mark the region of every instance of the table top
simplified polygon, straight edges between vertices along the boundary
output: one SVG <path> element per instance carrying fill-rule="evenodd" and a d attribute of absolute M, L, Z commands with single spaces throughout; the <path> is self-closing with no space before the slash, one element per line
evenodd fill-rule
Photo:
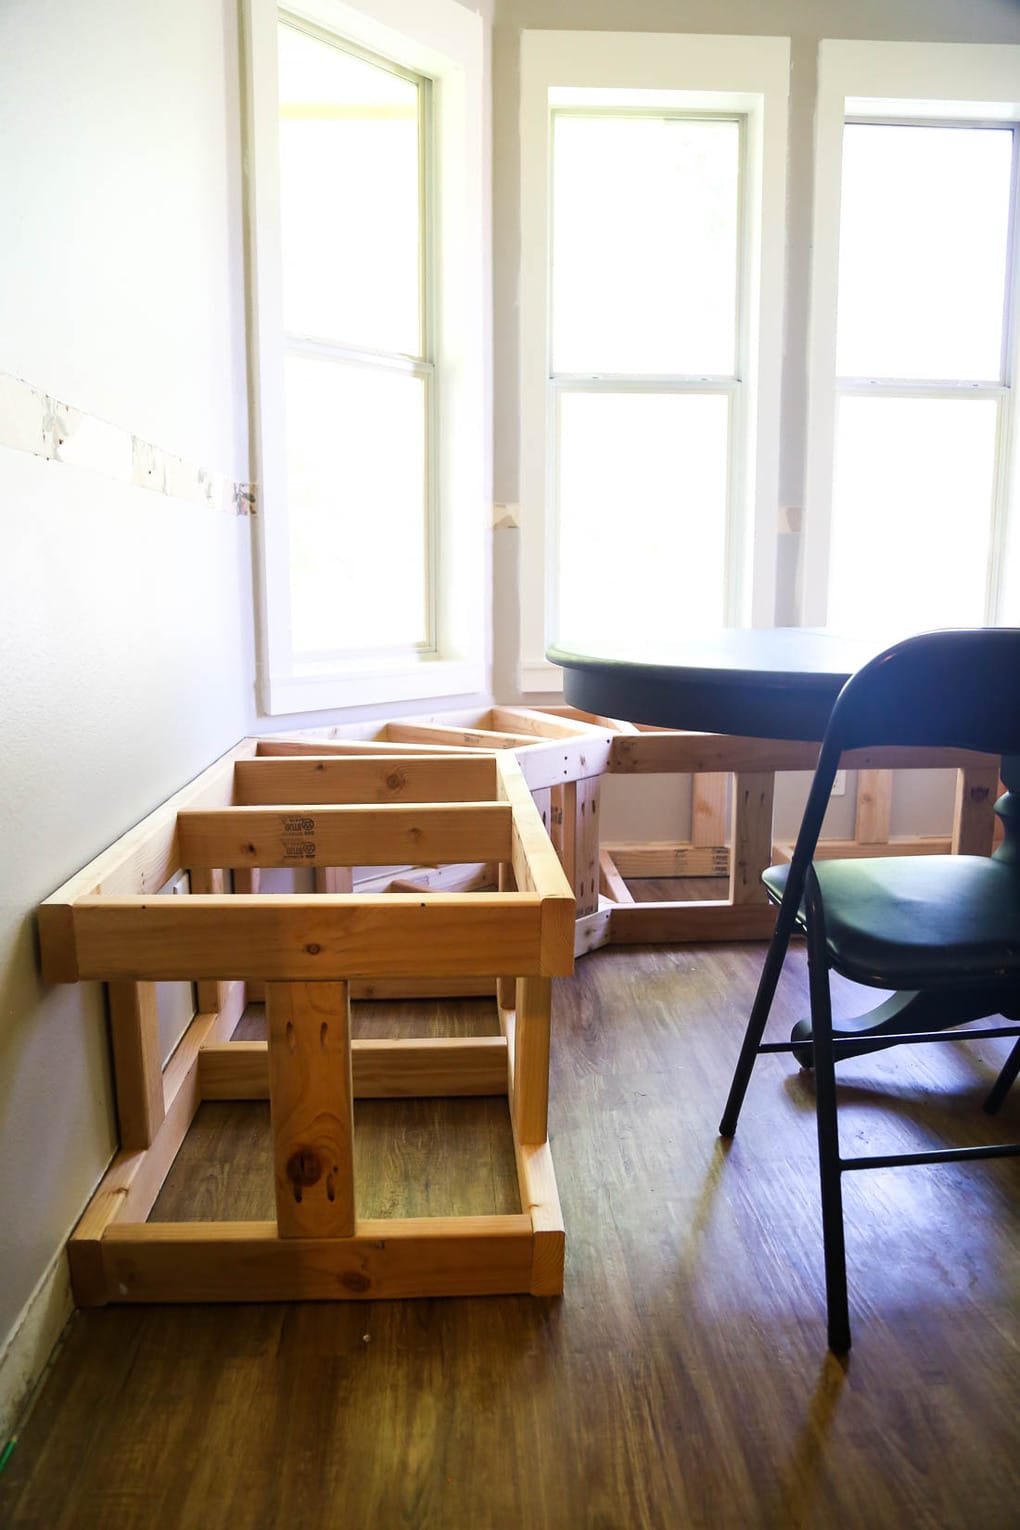
<path fill-rule="evenodd" d="M 678 636 L 671 644 L 655 651 L 611 645 L 558 643 L 548 650 L 548 660 L 564 669 L 564 697 L 572 705 L 595 714 L 666 727 L 777 739 L 820 740 L 839 690 L 854 671 L 889 644 L 881 639 L 852 637 L 819 628 L 726 628 Z"/>

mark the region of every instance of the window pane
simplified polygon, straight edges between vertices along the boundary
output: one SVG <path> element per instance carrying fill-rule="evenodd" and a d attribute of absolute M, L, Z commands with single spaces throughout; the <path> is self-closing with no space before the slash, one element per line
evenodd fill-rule
<path fill-rule="evenodd" d="M 837 372 L 845 377 L 996 380 L 1000 375 L 1013 134 L 1007 130 L 850 124 L 844 130 Z"/>
<path fill-rule="evenodd" d="M 410 646 L 427 641 L 425 505 L 426 384 L 422 378 L 370 368 L 292 357 L 285 364 L 293 645 L 296 653 Z"/>
<path fill-rule="evenodd" d="M 838 413 L 828 624 L 845 631 L 921 630 L 941 626 L 980 624 L 984 619 L 998 404 L 990 399 L 842 398 Z"/>
<path fill-rule="evenodd" d="M 554 122 L 552 234 L 552 363 L 554 372 L 733 375 L 735 367 L 740 128 L 736 122 L 612 116 L 556 115 Z"/>
<path fill-rule="evenodd" d="M 570 640 L 596 635 L 599 639 L 659 642 L 688 627 L 721 625 L 725 618 L 725 559 L 729 400 L 719 395 L 566 393 L 560 397 L 559 512 L 559 591 L 557 635 Z"/>
<path fill-rule="evenodd" d="M 419 92 L 416 84 L 287 26 L 279 26 L 281 209 L 284 325 L 288 333 L 323 338 L 355 347 L 418 355 L 422 350 L 420 304 Z"/>

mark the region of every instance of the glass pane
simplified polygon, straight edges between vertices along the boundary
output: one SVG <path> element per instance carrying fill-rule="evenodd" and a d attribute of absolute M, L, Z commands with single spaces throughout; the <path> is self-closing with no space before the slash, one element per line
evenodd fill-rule
<path fill-rule="evenodd" d="M 279 31 L 281 209 L 284 325 L 288 333 L 327 339 L 354 347 L 416 355 L 421 354 L 420 253 L 421 246 L 418 136 L 419 92 L 416 84 L 282 24 Z"/>
<path fill-rule="evenodd" d="M 1013 134 L 1006 130 L 850 124 L 844 130 L 837 359 L 837 374 L 846 377 L 997 380 L 1000 376 Z"/>
<path fill-rule="evenodd" d="M 735 366 L 740 133 L 737 122 L 631 117 L 557 115 L 554 120 L 552 235 L 552 363 L 554 372 L 733 375 Z"/>
<path fill-rule="evenodd" d="M 556 635 L 567 640 L 597 636 L 601 640 L 658 643 L 689 627 L 721 625 L 725 618 L 725 566 L 729 401 L 723 396 L 569 393 L 561 395 L 558 500 L 559 522 L 559 592 Z"/>
<path fill-rule="evenodd" d="M 838 411 L 828 624 L 843 631 L 905 631 L 984 622 L 998 405 L 991 399 L 885 399 L 843 397 Z"/>
<path fill-rule="evenodd" d="M 290 356 L 285 366 L 293 644 L 296 653 L 402 647 L 426 642 L 426 382 L 421 378 L 380 370 Z"/>

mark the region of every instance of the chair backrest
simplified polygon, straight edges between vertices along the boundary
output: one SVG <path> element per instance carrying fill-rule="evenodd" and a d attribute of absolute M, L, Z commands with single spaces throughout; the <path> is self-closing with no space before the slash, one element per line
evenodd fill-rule
<path fill-rule="evenodd" d="M 997 754 L 1020 754 L 1020 628 L 988 628 L 935 631 L 908 638 L 873 658 L 848 680 L 834 706 L 824 741 L 845 749 L 879 744 L 953 747 Z"/>
<path fill-rule="evenodd" d="M 806 869 L 813 855 L 842 751 L 882 744 L 960 748 L 1001 755 L 1020 755 L 1020 628 L 980 628 L 936 631 L 907 638 L 876 656 L 849 678 L 836 700 L 825 735 L 793 856 L 783 904 L 798 907 Z"/>

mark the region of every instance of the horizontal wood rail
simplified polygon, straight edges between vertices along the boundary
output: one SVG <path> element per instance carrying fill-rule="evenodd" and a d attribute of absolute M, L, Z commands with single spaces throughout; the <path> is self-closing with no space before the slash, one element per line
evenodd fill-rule
<path fill-rule="evenodd" d="M 263 756 L 238 761 L 234 769 L 234 800 L 237 805 L 310 804 L 364 804 L 492 801 L 497 795 L 497 772 L 494 758 L 470 753 L 436 757 L 413 755 L 350 756 L 334 755 L 303 757 Z"/>
<path fill-rule="evenodd" d="M 401 802 L 372 807 L 354 806 L 231 807 L 212 811 L 183 811 L 178 818 L 180 856 L 190 868 L 387 865 L 408 861 L 413 864 L 434 865 L 508 860 L 511 852 L 511 810 L 508 803 L 480 803 L 411 804 Z"/>

